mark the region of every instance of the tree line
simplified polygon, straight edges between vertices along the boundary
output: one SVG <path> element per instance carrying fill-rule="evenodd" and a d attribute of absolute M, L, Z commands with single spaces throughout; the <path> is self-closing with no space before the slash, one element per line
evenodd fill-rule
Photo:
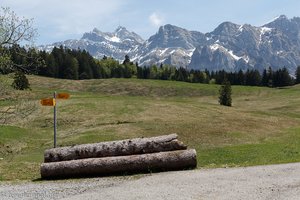
<path fill-rule="evenodd" d="M 270 66 L 261 73 L 257 70 L 253 69 L 249 69 L 245 71 L 240 70 L 236 72 L 214 71 L 205 70 L 203 71 L 191 69 L 191 70 L 181 67 L 177 68 L 173 66 L 165 64 L 140 67 L 137 63 L 131 62 L 129 57 L 127 54 L 122 63 L 109 57 L 104 56 L 102 59 L 96 59 L 84 50 L 74 50 L 65 48 L 62 46 L 53 48 L 52 52 L 38 51 L 34 49 L 26 49 L 16 44 L 5 50 L 9 53 L 11 61 L 18 66 L 28 66 L 25 68 L 38 66 L 40 67 L 35 68 L 36 74 L 44 76 L 57 78 L 78 80 L 87 79 L 120 78 L 128 78 L 135 77 L 141 79 L 151 79 L 168 80 L 181 81 L 195 83 L 209 83 L 222 84 L 225 80 L 229 81 L 231 85 L 238 85 L 257 86 L 278 87 L 287 86 L 300 83 L 300 67 L 297 68 L 294 78 L 290 76 L 286 67 L 274 71 Z M 6 69 L 0 66 L 0 73 L 10 73 L 9 69 Z"/>
<path fill-rule="evenodd" d="M 52 52 L 38 51 L 34 48 L 25 48 L 20 46 L 20 43 L 31 43 L 37 35 L 37 31 L 32 26 L 34 20 L 19 17 L 12 11 L 8 8 L 0 8 L 0 15 L 1 20 L 0 27 L 0 31 L 2 35 L 0 38 L 0 74 L 15 73 L 14 82 L 13 86 L 17 89 L 30 87 L 25 75 L 32 73 L 44 76 L 68 79 L 76 79 L 121 78 L 127 78 L 136 77 L 142 79 L 154 79 L 182 81 L 196 83 L 212 83 L 221 84 L 226 80 L 233 85 L 243 85 L 258 86 L 279 87 L 300 83 L 300 67 L 297 67 L 294 78 L 290 76 L 288 70 L 284 68 L 273 71 L 271 67 L 267 68 L 261 73 L 256 70 L 252 70 L 233 72 L 220 71 L 212 72 L 208 71 L 190 70 L 181 67 L 177 68 L 173 66 L 160 64 L 160 66 L 141 67 L 136 63 L 131 62 L 129 56 L 126 56 L 122 64 L 112 58 L 104 57 L 99 60 L 95 59 L 86 50 L 75 50 L 67 49 L 62 46 L 53 48 Z"/>

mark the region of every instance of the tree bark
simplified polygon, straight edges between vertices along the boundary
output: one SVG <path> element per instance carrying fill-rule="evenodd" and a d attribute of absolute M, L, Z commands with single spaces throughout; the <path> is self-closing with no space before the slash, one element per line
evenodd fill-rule
<path fill-rule="evenodd" d="M 105 175 L 128 172 L 141 172 L 175 170 L 185 169 L 190 168 L 195 168 L 197 164 L 196 157 L 196 152 L 193 148 L 188 150 L 182 150 L 163 152 L 147 154 L 124 156 L 111 157 L 95 158 L 91 158 L 78 160 L 64 161 L 59 162 L 43 163 L 41 166 L 41 177 L 47 179 L 56 178 L 89 176 L 96 175 Z"/>
<path fill-rule="evenodd" d="M 167 135 L 149 138 L 139 138 L 123 140 L 117 141 L 105 142 L 90 144 L 86 144 L 64 147 L 58 148 L 54 148 L 46 150 L 44 154 L 44 162 L 53 162 L 91 158 L 107 157 L 116 156 L 132 155 L 150 153 L 178 150 L 188 149 L 186 148 L 188 147 L 181 142 L 177 140 L 177 134 L 171 134 Z"/>

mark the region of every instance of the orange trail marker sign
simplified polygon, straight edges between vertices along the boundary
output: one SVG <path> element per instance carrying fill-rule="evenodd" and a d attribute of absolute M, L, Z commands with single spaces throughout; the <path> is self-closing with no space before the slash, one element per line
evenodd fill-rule
<path fill-rule="evenodd" d="M 44 106 L 55 106 L 56 104 L 56 102 L 54 98 L 49 98 L 45 99 L 41 99 L 40 103 Z"/>
<path fill-rule="evenodd" d="M 69 99 L 70 95 L 71 94 L 65 93 L 58 93 L 56 96 L 57 99 Z"/>
<path fill-rule="evenodd" d="M 70 94 L 66 93 L 58 93 L 58 94 L 55 92 L 54 91 L 53 98 L 51 98 L 41 99 L 40 103 L 44 106 L 53 106 L 54 110 L 54 148 L 56 148 L 56 141 L 57 125 L 57 108 L 56 99 L 68 99 L 70 96 Z"/>

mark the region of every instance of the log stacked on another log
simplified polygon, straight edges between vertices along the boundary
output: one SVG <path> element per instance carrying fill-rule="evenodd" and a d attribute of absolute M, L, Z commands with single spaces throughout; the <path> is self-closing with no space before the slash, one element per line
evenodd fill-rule
<path fill-rule="evenodd" d="M 197 164 L 196 155 L 196 151 L 193 149 L 187 150 L 187 147 L 181 142 L 177 140 L 177 134 L 170 134 L 170 135 L 148 138 L 137 138 L 130 140 L 125 140 L 78 145 L 74 146 L 49 149 L 45 151 L 44 158 L 45 163 L 41 164 L 41 178 L 48 178 L 72 177 L 79 176 L 105 175 L 126 172 L 134 173 L 135 172 L 158 171 L 177 170 L 191 168 L 195 168 Z"/>
<path fill-rule="evenodd" d="M 128 155 L 143 154 L 159 152 L 167 151 L 180 150 L 188 149 L 186 148 L 188 147 L 181 142 L 177 140 L 177 134 L 171 134 L 169 135 L 147 138 L 139 138 L 116 141 L 104 142 L 98 143 L 77 145 L 68 147 L 54 148 L 45 151 L 44 156 L 44 162 L 54 162 L 70 160 L 74 160 L 86 158 L 97 158 L 102 157 L 121 156 Z"/>

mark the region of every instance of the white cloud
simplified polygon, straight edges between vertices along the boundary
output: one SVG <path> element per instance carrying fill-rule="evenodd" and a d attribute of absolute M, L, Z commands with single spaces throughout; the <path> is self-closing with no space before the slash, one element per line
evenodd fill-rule
<path fill-rule="evenodd" d="M 149 16 L 149 20 L 152 25 L 156 27 L 158 27 L 162 25 L 163 25 L 164 21 L 164 18 L 159 14 L 155 12 L 153 13 Z"/>

